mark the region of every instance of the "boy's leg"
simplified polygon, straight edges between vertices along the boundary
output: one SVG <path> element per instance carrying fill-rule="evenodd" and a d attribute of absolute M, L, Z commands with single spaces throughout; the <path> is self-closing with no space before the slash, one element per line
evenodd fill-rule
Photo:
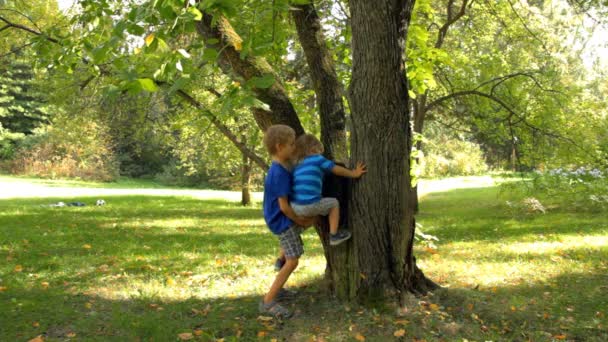
<path fill-rule="evenodd" d="M 339 219 L 340 212 L 339 207 L 333 207 L 329 209 L 329 219 L 330 233 L 331 235 L 335 235 L 338 231 Z"/>
<path fill-rule="evenodd" d="M 274 267 L 277 272 L 281 270 L 286 261 L 284 249 L 282 248 L 280 248 L 279 256 L 278 257 L 275 262 Z"/>
<path fill-rule="evenodd" d="M 285 264 L 278 273 L 275 278 L 268 292 L 263 298 L 264 304 L 268 304 L 274 301 L 277 295 L 284 285 L 293 271 L 297 268 L 298 264 L 299 258 L 287 258 Z"/>
<path fill-rule="evenodd" d="M 276 298 L 282 288 L 295 268 L 297 267 L 299 258 L 304 252 L 302 239 L 300 235 L 303 230 L 301 227 L 294 225 L 283 233 L 279 235 L 280 246 L 285 255 L 286 259 L 285 265 L 284 265 L 276 276 L 268 292 L 263 298 L 260 304 L 260 311 L 268 313 L 286 318 L 291 316 L 291 313 L 276 302 Z"/>

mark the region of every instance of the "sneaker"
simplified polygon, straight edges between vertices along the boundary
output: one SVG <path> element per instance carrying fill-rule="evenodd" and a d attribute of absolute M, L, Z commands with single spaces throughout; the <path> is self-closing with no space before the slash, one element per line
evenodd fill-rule
<path fill-rule="evenodd" d="M 277 272 L 279 272 L 285 263 L 285 259 L 283 259 L 277 258 L 274 265 L 274 270 Z"/>
<path fill-rule="evenodd" d="M 275 300 L 267 304 L 264 303 L 263 298 L 259 304 L 259 312 L 263 314 L 268 314 L 274 316 L 275 318 L 282 319 L 291 318 L 292 314 L 289 310 L 279 304 Z"/>
<path fill-rule="evenodd" d="M 351 238 L 351 233 L 348 231 L 344 230 L 340 230 L 334 235 L 330 235 L 330 245 L 334 246 L 339 244 Z"/>

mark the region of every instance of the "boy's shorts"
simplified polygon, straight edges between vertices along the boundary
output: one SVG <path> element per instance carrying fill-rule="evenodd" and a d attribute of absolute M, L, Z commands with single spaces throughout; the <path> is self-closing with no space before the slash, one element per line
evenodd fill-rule
<path fill-rule="evenodd" d="M 327 216 L 331 208 L 339 207 L 339 203 L 336 198 L 326 197 L 328 198 L 323 198 L 318 202 L 313 203 L 305 205 L 295 204 L 297 203 L 291 203 L 291 206 L 294 211 L 296 215 L 308 217 L 320 215 L 323 216 Z"/>
<path fill-rule="evenodd" d="M 290 227 L 284 232 L 278 235 L 279 239 L 280 246 L 284 251 L 286 258 L 298 258 L 304 253 L 303 242 L 301 237 L 301 233 L 303 232 L 304 228 L 295 224 Z"/>

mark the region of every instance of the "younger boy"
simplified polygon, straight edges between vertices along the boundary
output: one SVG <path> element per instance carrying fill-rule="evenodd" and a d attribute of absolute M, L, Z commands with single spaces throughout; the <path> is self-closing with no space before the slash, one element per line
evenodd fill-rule
<path fill-rule="evenodd" d="M 297 139 L 296 144 L 296 156 L 299 161 L 293 172 L 293 177 L 292 200 L 291 205 L 296 215 L 303 216 L 329 216 L 330 236 L 330 245 L 335 246 L 351 238 L 351 232 L 344 230 L 338 231 L 339 217 L 339 201 L 335 198 L 323 198 L 322 193 L 323 179 L 324 173 L 329 172 L 339 176 L 353 178 L 359 178 L 367 172 L 365 164 L 358 162 L 354 170 L 347 169 L 338 165 L 322 156 L 324 149 L 323 145 L 314 135 L 308 134 L 304 134 Z"/>
<path fill-rule="evenodd" d="M 277 296 L 286 291 L 281 289 L 297 266 L 300 257 L 304 252 L 302 239 L 300 235 L 305 227 L 312 225 L 314 218 L 305 218 L 296 215 L 290 205 L 288 197 L 292 187 L 292 177 L 290 171 L 290 164 L 295 148 L 295 133 L 293 129 L 284 125 L 273 125 L 267 129 L 264 138 L 264 144 L 271 155 L 273 160 L 265 179 L 263 207 L 264 218 L 270 230 L 279 238 L 281 253 L 285 255 L 285 262 L 276 276 L 268 292 L 263 298 L 259 305 L 260 312 L 267 313 L 279 318 L 287 318 L 292 315 L 288 310 L 276 302 Z"/>

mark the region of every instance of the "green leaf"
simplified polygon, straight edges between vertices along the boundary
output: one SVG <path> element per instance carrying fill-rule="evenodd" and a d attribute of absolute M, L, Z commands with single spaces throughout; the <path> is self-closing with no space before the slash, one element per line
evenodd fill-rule
<path fill-rule="evenodd" d="M 247 85 L 251 87 L 263 89 L 271 87 L 275 82 L 276 81 L 273 74 L 266 74 L 261 77 L 254 77 L 247 81 Z"/>
<path fill-rule="evenodd" d="M 195 7 L 189 7 L 187 11 L 189 13 L 193 15 L 195 21 L 201 21 L 203 17 L 203 15 L 201 11 Z"/>
<path fill-rule="evenodd" d="M 306 5 L 311 3 L 311 0 L 291 0 L 290 3 L 294 5 Z"/>
<path fill-rule="evenodd" d="M 190 80 L 188 77 L 181 77 L 177 79 L 170 88 L 169 91 L 170 95 L 174 93 L 185 86 Z"/>
<path fill-rule="evenodd" d="M 142 89 L 149 92 L 154 92 L 158 90 L 158 88 L 154 81 L 152 79 L 148 78 L 139 78 L 141 79 L 137 79 L 137 81 Z"/>

